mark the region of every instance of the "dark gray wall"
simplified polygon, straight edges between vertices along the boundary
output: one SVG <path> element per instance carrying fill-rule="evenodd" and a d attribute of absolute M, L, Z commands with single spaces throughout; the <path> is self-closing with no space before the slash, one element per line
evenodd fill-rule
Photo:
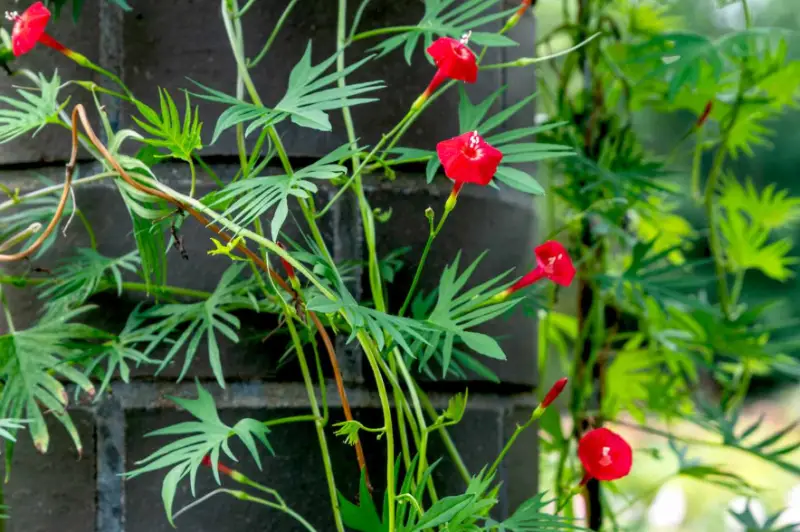
<path fill-rule="evenodd" d="M 171 530 L 162 511 L 160 488 L 163 475 L 155 474 L 124 482 L 117 476 L 165 442 L 143 434 L 186 418 L 164 395 L 194 395 L 193 383 L 174 384 L 181 360 L 154 380 L 145 370 L 130 386 L 115 382 L 112 393 L 96 405 L 76 406 L 74 415 L 86 449 L 80 461 L 62 428 L 53 425 L 51 450 L 44 456 L 37 455 L 25 434 L 20 440 L 10 483 L 5 486 L 5 500 L 13 508 L 7 530 L 82 532 L 94 530 L 140 532 Z M 158 85 L 177 95 L 178 88 L 191 87 L 186 77 L 231 92 L 234 69 L 215 0 L 131 0 L 133 12 L 125 14 L 103 2 L 88 2 L 77 28 L 66 17 L 51 27 L 52 35 L 121 75 L 139 97 L 153 103 Z M 469 411 L 453 434 L 472 473 L 493 460 L 516 424 L 530 412 L 535 375 L 535 322 L 521 315 L 501 320 L 489 331 L 499 336 L 510 360 L 491 364 L 504 383 L 470 382 Z M 531 200 L 512 193 L 466 187 L 429 263 L 422 288 L 434 287 L 442 270 L 461 248 L 467 261 L 490 249 L 478 273 L 483 279 L 514 266 L 530 266 L 535 226 Z M 284 348 L 283 339 L 223 345 L 228 389 L 217 388 L 202 349 L 190 372 L 215 394 L 224 417 L 231 422 L 245 416 L 266 419 L 307 411 L 307 398 L 294 365 L 277 365 Z M 245 459 L 240 468 L 281 493 L 289 504 L 322 530 L 330 530 L 327 492 L 313 426 L 297 424 L 277 427 L 270 436 L 277 455 L 266 459 L 263 473 Z M 427 232 L 424 209 L 430 205 L 440 212 L 450 186 L 442 180 L 428 187 L 422 174 L 403 174 L 394 182 L 370 180 L 369 195 L 374 207 L 394 210 L 390 221 L 378 227 L 381 253 L 407 245 L 414 248 L 407 257 L 415 264 Z M 289 72 L 304 50 L 307 38 L 314 37 L 314 60 L 328 56 L 334 48 L 336 1 L 310 0 L 299 3 L 270 55 L 253 74 L 265 102 L 275 102 L 283 93 Z M 384 79 L 389 87 L 380 94 L 380 102 L 353 110 L 359 136 L 369 143 L 391 128 L 429 81 L 434 71 L 418 50 L 413 67 L 407 67 L 399 52 L 367 66 L 351 80 Z M 68 151 L 68 133 L 53 127 L 33 138 L 0 145 L 0 181 L 25 191 L 37 188 L 36 174 L 60 181 Z M 296 530 L 282 514 L 237 501 L 216 499 L 177 520 L 180 529 L 217 531 Z M 122 204 L 111 182 L 76 189 L 78 204 L 97 231 L 100 252 L 113 257 L 135 246 Z M 191 259 L 185 263 L 171 251 L 169 278 L 172 284 L 210 290 L 229 261 L 205 256 L 209 233 L 189 222 L 183 231 Z M 536 439 L 528 433 L 518 443 L 500 473 L 502 501 L 497 512 L 502 515 L 536 492 Z M 364 377 L 360 352 L 338 339 L 338 350 L 356 416 L 372 427 L 380 423 L 378 398 Z M 457 135 L 457 96 L 454 91 L 412 127 L 403 144 L 431 149 L 437 141 Z M 338 259 L 359 258 L 363 253 L 358 214 L 351 202 L 341 201 L 322 228 Z M 282 132 L 292 157 L 316 158 L 347 140 L 339 114 L 334 114 L 334 133 L 321 135 L 307 129 L 285 128 Z M 479 83 L 469 88 L 473 99 L 484 97 L 504 83 L 510 83 L 504 105 L 527 95 L 535 89 L 532 71 L 506 73 L 496 70 L 481 72 Z M 373 0 L 361 28 L 413 23 L 420 18 L 421 2 Z M 258 1 L 246 18 L 248 54 L 256 53 L 284 8 L 286 0 Z M 136 294 L 103 295 L 94 299 L 102 308 L 91 317 L 92 323 L 117 328 L 138 301 Z M 41 47 L 19 61 L 19 65 L 49 74 L 57 67 L 63 79 L 92 77 L 52 51 Z M 358 479 L 353 450 L 329 435 L 339 489 L 354 496 Z M 34 323 L 40 308 L 34 290 L 7 288 L 17 328 Z M 88 246 L 88 238 L 77 222 L 35 266 L 51 268 L 76 246 Z M 520 49 L 490 50 L 486 61 L 495 62 L 533 54 L 533 18 L 529 16 L 511 35 L 521 43 Z M 222 177 L 235 173 L 235 147 L 230 135 L 202 151 Z M 364 443 L 374 483 L 382 483 L 384 444 L 365 437 Z M 158 165 L 158 178 L 183 190 L 189 181 L 185 169 L 176 164 Z M 447 461 L 439 468 L 440 492 L 455 494 L 465 487 Z M 464 383 L 427 383 L 436 404 L 443 407 L 452 393 L 463 389 Z M 219 108 L 199 100 L 208 141 Z M 400 272 L 390 294 L 396 306 L 410 280 L 411 272 Z M 123 127 L 130 127 L 129 110 L 107 102 L 112 118 Z M 248 315 L 242 318 L 250 333 L 265 332 L 263 316 Z M 327 387 L 334 422 L 341 416 L 333 383 Z M 19 80 L 1 76 L 0 93 L 7 94 Z M 199 479 L 198 494 L 214 488 L 208 474 Z M 532 110 L 514 118 L 514 126 L 531 124 Z M 188 487 L 178 494 L 176 509 L 189 501 Z M 367 45 L 347 52 L 350 59 L 360 57 Z M 85 93 L 73 91 L 73 102 L 88 102 Z M 88 176 L 97 166 L 86 161 L 81 172 Z M 19 274 L 27 266 L 15 265 L 5 271 Z M 430 457 L 443 451 L 436 438 Z"/>

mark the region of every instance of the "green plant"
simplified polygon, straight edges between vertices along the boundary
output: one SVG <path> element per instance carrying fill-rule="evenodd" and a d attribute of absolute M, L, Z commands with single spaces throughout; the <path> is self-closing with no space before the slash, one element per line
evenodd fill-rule
<path fill-rule="evenodd" d="M 739 180 L 726 163 L 768 142 L 768 120 L 795 104 L 800 63 L 787 58 L 786 34 L 753 27 L 747 0 L 740 0 L 747 27 L 713 38 L 679 29 L 667 6 L 656 0 L 564 0 L 562 22 L 539 41 L 542 48 L 561 38 L 565 52 L 485 65 L 486 47 L 515 45 L 508 33 L 535 2 L 525 0 L 505 11 L 500 0 L 427 0 L 420 24 L 358 31 L 368 0 L 363 0 L 348 25 L 348 0 L 338 0 L 337 52 L 313 65 L 310 44 L 290 74 L 283 98 L 265 103 L 249 73 L 265 56 L 297 0 L 291 0 L 261 52 L 252 61 L 245 56 L 242 20 L 254 2 L 219 1 L 236 68 L 236 94 L 193 83 L 187 89 L 183 114 L 169 92 L 160 88 L 158 110 L 140 101 L 120 79 L 52 39 L 39 40 L 111 82 L 71 81 L 93 95 L 106 142 L 101 141 L 84 106 L 60 98 L 61 78 L 19 69 L 7 37 L 1 59 L 15 78 L 33 85 L 0 100 L 0 143 L 59 125 L 72 133 L 73 150 L 64 185 L 49 184 L 26 194 L 0 184 L 0 265 L 46 254 L 63 218 L 83 215 L 70 200 L 72 188 L 106 179 L 115 183 L 130 216 L 137 248 L 117 258 L 100 255 L 90 226 L 91 244 L 44 278 L 32 274 L 0 276 L 0 284 L 33 289 L 47 304 L 38 324 L 20 331 L 3 297 L 7 331 L 0 339 L 0 430 L 11 458 L 16 431 L 25 428 L 43 453 L 50 442 L 44 414 L 55 416 L 81 446 L 69 413 L 65 379 L 95 399 L 130 376 L 130 364 L 148 367 L 154 376 L 182 353 L 181 380 L 205 345 L 217 385 L 226 387 L 219 341 L 240 342 L 240 310 L 271 315 L 301 370 L 311 413 L 284 419 L 221 421 L 212 395 L 198 383 L 198 399 L 172 399 L 195 419 L 158 430 L 152 435 L 181 436 L 138 463 L 129 479 L 168 467 L 162 491 L 168 521 L 214 496 L 225 495 L 287 513 L 308 531 L 314 528 L 273 490 L 222 463 L 221 453 L 235 461 L 228 442 L 236 435 L 258 465 L 275 425 L 312 422 L 317 434 L 336 530 L 470 531 L 580 530 L 568 501 L 583 491 L 589 506 L 589 529 L 618 529 L 608 489 L 586 475 L 575 448 L 585 435 L 606 424 L 627 424 L 665 438 L 679 461 L 676 473 L 749 495 L 757 489 L 732 471 L 693 459 L 676 442 L 734 448 L 797 475 L 800 471 L 787 457 L 799 449 L 793 425 L 764 436 L 760 421 L 741 430 L 738 421 L 754 375 L 800 373 L 791 345 L 771 340 L 785 325 L 772 323 L 769 304 L 755 305 L 744 298 L 747 276 L 758 272 L 781 283 L 792 276 L 797 259 L 786 230 L 800 219 L 800 200 L 777 188 Z M 475 474 L 468 471 L 447 431 L 464 416 L 468 394 L 457 394 L 443 412 L 435 410 L 417 378 L 468 377 L 471 373 L 497 380 L 480 358 L 506 359 L 500 342 L 476 328 L 520 308 L 537 313 L 539 367 L 570 375 L 569 431 L 550 404 L 566 383 L 562 380 L 513 435 L 494 463 Z M 483 256 L 463 268 L 458 254 L 441 273 L 438 288 L 428 293 L 416 290 L 428 257 L 464 186 L 488 185 L 536 197 L 542 207 L 547 242 L 535 250 L 536 269 L 520 279 L 509 270 L 475 285 L 471 279 Z M 372 208 L 363 185 L 367 173 L 394 179 L 396 168 L 423 163 L 428 182 L 448 176 L 454 187 L 439 216 L 429 207 L 427 244 L 421 257 L 377 254 L 376 235 L 388 215 Z M 346 78 L 401 47 L 409 65 L 436 41 L 445 55 L 436 57 L 431 83 L 396 126 L 378 139 L 358 138 L 349 107 L 376 103 L 382 80 L 348 83 Z M 498 503 L 497 469 L 518 436 L 540 421 L 544 453 L 558 464 L 554 480 L 502 522 L 489 516 Z M 344 194 L 353 194 L 363 225 L 370 293 L 359 302 L 347 286 L 353 265 L 336 263 L 321 232 L 320 221 Z M 190 217 L 209 230 L 209 253 L 233 261 L 211 293 L 168 284 L 165 256 L 171 246 L 184 253 L 181 229 Z M 370 428 L 352 418 L 330 334 L 339 334 L 362 349 L 380 398 L 382 425 Z M 460 83 L 485 70 L 533 67 L 547 61 L 553 70 L 540 70 L 540 90 L 491 115 L 505 88 L 474 104 Z M 698 116 L 673 153 L 693 143 L 691 163 L 654 154 L 642 141 L 639 120 L 642 112 L 688 112 Z M 459 85 L 458 132 L 437 147 L 414 149 L 401 146 L 407 129 L 454 85 Z M 348 143 L 301 168 L 289 156 L 275 127 L 279 124 L 331 132 L 331 112 L 342 113 Z M 104 291 L 145 293 L 153 299 L 135 308 L 120 331 L 104 331 L 80 323 L 94 295 Z M 354 445 L 362 480 L 357 504 L 339 491 L 327 441 L 335 435 Z M 466 485 L 462 494 L 439 496 L 427 444 L 439 434 Z M 202 465 L 240 485 L 241 489 L 218 488 L 176 513 L 172 506 L 177 487 L 188 475 L 191 488 Z M 373 433 L 386 445 L 384 500 L 380 515 L 372 496 L 360 437 Z M 235 133 L 240 168 L 233 177 L 217 176 L 203 158 L 203 150 L 231 129 Z M 329 358 L 347 420 L 331 430 L 320 353 Z M 101 95 L 133 103 L 135 129 L 114 130 L 97 98 Z M 397 312 L 390 307 L 386 288 L 398 270 L 416 264 L 413 280 Z M 192 181 L 185 192 L 158 178 L 163 159 L 187 165 Z M 648 425 L 651 420 L 692 423 L 708 431 L 710 439 L 694 440 Z M 510 118 L 528 112 L 534 100 L 548 118 L 542 123 L 499 131 Z M 208 141 L 203 141 L 203 101 L 225 105 Z M 80 147 L 104 167 L 94 176 L 74 177 Z M 349 44 L 376 38 L 375 55 L 347 62 Z M 703 375 L 719 386 L 718 406 L 711 406 L 698 390 Z M 198 167 L 217 187 L 198 197 Z M 703 227 L 694 227 L 685 216 L 685 208 L 701 210 Z M 321 206 L 320 182 L 337 190 L 327 204 Z M 304 236 L 296 243 L 283 232 L 292 223 Z M 558 301 L 575 297 L 574 313 L 558 307 Z M 135 156 L 122 147 L 126 140 L 139 144 Z M 520 164 L 540 163 L 536 178 Z M 123 273 L 138 275 L 142 282 L 124 282 Z M 600 446 L 599 461 L 616 459 Z M 278 173 L 265 170 L 277 156 Z M 492 23 L 507 21 L 500 31 L 491 31 Z M 707 241 L 710 257 L 698 252 Z"/>

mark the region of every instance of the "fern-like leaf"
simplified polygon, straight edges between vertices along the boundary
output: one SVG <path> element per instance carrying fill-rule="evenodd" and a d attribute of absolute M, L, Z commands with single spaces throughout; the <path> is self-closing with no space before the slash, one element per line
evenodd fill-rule
<path fill-rule="evenodd" d="M 720 231 L 726 243 L 727 266 L 732 272 L 741 272 L 751 269 L 757 269 L 769 277 L 779 281 L 784 281 L 791 277 L 793 273 L 790 267 L 800 261 L 797 257 L 788 256 L 793 247 L 791 239 L 787 237 L 770 242 L 770 231 L 754 221 L 749 220 L 737 211 L 727 212 L 725 217 L 720 221 Z"/>
<path fill-rule="evenodd" d="M 170 304 L 158 305 L 145 312 L 144 316 L 158 321 L 149 323 L 148 327 L 155 332 L 155 336 L 144 352 L 144 356 L 148 356 L 174 332 L 181 331 L 163 360 L 158 371 L 162 371 L 168 365 L 181 349 L 186 348 L 184 365 L 178 379 L 182 380 L 186 374 L 204 338 L 207 342 L 208 356 L 213 373 L 221 387 L 225 387 L 224 375 L 217 335 L 222 334 L 230 340 L 238 343 L 239 339 L 237 332 L 240 326 L 240 320 L 224 308 L 230 305 L 258 308 L 254 299 L 248 296 L 248 290 L 253 284 L 248 280 L 237 280 L 242 270 L 243 265 L 232 265 L 221 277 L 217 288 L 206 301 L 186 304 Z"/>
<path fill-rule="evenodd" d="M 0 417 L 28 419 L 34 444 L 40 452 L 46 452 L 49 445 L 49 433 L 44 417 L 44 410 L 49 411 L 67 430 L 80 453 L 82 447 L 78 433 L 67 411 L 68 396 L 64 385 L 56 376 L 76 384 L 92 397 L 95 392 L 94 386 L 84 374 L 67 362 L 74 354 L 73 344 L 102 336 L 99 331 L 70 321 L 90 309 L 86 307 L 67 313 L 47 313 L 38 324 L 26 330 L 14 331 L 0 337 L 0 377 L 4 383 L 3 392 L 0 398 Z"/>
<path fill-rule="evenodd" d="M 0 95 L 0 104 L 4 104 L 0 109 L 0 143 L 4 143 L 29 132 L 34 130 L 34 135 L 49 123 L 57 119 L 58 113 L 62 107 L 58 103 L 57 97 L 61 86 L 59 77 L 56 72 L 50 81 L 39 73 L 36 91 L 17 88 L 18 99 Z"/>
<path fill-rule="evenodd" d="M 167 149 L 173 157 L 189 162 L 193 152 L 202 149 L 202 142 L 201 137 L 202 123 L 199 119 L 199 108 L 195 107 L 193 115 L 188 91 L 185 95 L 185 114 L 182 122 L 177 106 L 167 91 L 159 88 L 160 113 L 138 100 L 134 102 L 145 121 L 134 116 L 133 119 L 142 129 L 153 137 L 140 139 L 144 143 L 154 147 Z"/>
<path fill-rule="evenodd" d="M 352 154 L 352 149 L 346 145 L 335 150 L 311 165 L 295 172 L 292 176 L 284 175 L 248 178 L 229 185 L 222 191 L 215 195 L 213 205 L 228 205 L 227 209 L 223 212 L 223 216 L 230 217 L 233 222 L 245 228 L 270 209 L 276 206 L 271 223 L 271 233 L 273 240 L 277 239 L 279 233 L 288 215 L 290 197 L 310 198 L 318 189 L 314 181 L 329 181 L 347 173 L 347 167 L 337 163 Z"/>
<path fill-rule="evenodd" d="M 53 275 L 44 283 L 40 298 L 46 299 L 48 304 L 58 304 L 59 300 L 67 300 L 70 305 L 81 305 L 104 284 L 116 288 L 118 295 L 122 295 L 123 283 L 122 276 L 124 271 L 135 273 L 140 262 L 137 250 L 116 258 L 106 257 L 94 250 L 85 248 L 77 249 L 77 256 L 67 261 L 53 271 Z"/>
<path fill-rule="evenodd" d="M 272 108 L 246 102 L 195 82 L 205 92 L 196 96 L 204 99 L 229 105 L 218 119 L 212 139 L 212 145 L 225 130 L 242 123 L 249 123 L 245 131 L 246 136 L 258 129 L 274 125 L 289 117 L 298 126 L 330 132 L 332 128 L 326 111 L 372 102 L 376 98 L 365 98 L 360 96 L 385 87 L 382 81 L 372 81 L 352 84 L 342 87 L 334 86 L 338 81 L 364 65 L 371 57 L 364 58 L 342 70 L 323 75 L 336 61 L 338 55 L 334 55 L 317 65 L 311 65 L 311 42 L 305 52 L 290 74 L 287 91 L 283 98 Z"/>
<path fill-rule="evenodd" d="M 423 17 L 418 24 L 407 31 L 386 40 L 373 48 L 382 56 L 403 46 L 405 59 L 410 66 L 415 49 L 422 42 L 426 49 L 437 35 L 458 38 L 471 30 L 470 43 L 486 46 L 517 46 L 516 42 L 506 36 L 493 32 L 475 31 L 482 26 L 506 18 L 517 10 L 517 6 L 506 10 L 495 11 L 497 0 L 466 0 L 454 6 L 455 0 L 424 0 L 425 10 Z"/>
<path fill-rule="evenodd" d="M 151 432 L 146 436 L 181 436 L 181 438 L 170 443 L 137 463 L 140 467 L 128 473 L 128 478 L 133 478 L 149 472 L 165 468 L 171 468 L 164 479 L 162 489 L 162 498 L 169 521 L 174 525 L 172 508 L 178 484 L 188 475 L 193 496 L 195 493 L 195 482 L 198 469 L 206 457 L 210 460 L 215 480 L 220 485 L 219 470 L 219 462 L 221 451 L 233 461 L 237 460 L 229 447 L 229 440 L 234 434 L 242 441 L 258 467 L 262 467 L 257 442 L 261 442 L 270 453 L 274 452 L 267 438 L 269 431 L 268 427 L 255 419 L 247 418 L 241 420 L 231 427 L 220 419 L 213 397 L 197 382 L 198 399 L 169 398 L 194 417 L 196 421 L 184 422 Z"/>

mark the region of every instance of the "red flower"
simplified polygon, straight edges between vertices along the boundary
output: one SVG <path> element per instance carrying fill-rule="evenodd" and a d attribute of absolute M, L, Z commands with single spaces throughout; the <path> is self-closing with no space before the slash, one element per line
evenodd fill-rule
<path fill-rule="evenodd" d="M 568 253 L 564 246 L 558 242 L 554 241 L 547 241 L 534 249 L 537 263 L 537 267 L 527 274 L 514 285 L 506 291 L 510 294 L 520 289 L 530 285 L 545 277 L 558 284 L 565 287 L 570 285 L 575 275 L 576 270 Z"/>
<path fill-rule="evenodd" d="M 59 43 L 44 31 L 51 17 L 51 12 L 40 1 L 34 3 L 20 15 L 13 13 L 7 13 L 6 17 L 14 22 L 12 33 L 12 50 L 14 55 L 18 57 L 31 51 L 38 42 L 62 52 L 66 48 Z"/>
<path fill-rule="evenodd" d="M 494 175 L 503 156 L 501 152 L 486 142 L 475 130 L 438 143 L 436 148 L 438 157 L 444 169 L 446 176 L 455 181 L 458 188 L 465 183 L 472 183 L 484 186 L 488 185 Z"/>
<path fill-rule="evenodd" d="M 618 479 L 628 475 L 632 466 L 632 450 L 629 444 L 619 435 L 605 428 L 598 428 L 587 432 L 580 440 L 578 446 L 578 456 L 586 471 L 586 476 L 602 481 L 609 481 Z"/>
<path fill-rule="evenodd" d="M 548 392 L 545 397 L 541 403 L 540 407 L 543 409 L 548 407 L 561 393 L 568 382 L 568 378 L 562 378 L 555 383 Z"/>
<path fill-rule="evenodd" d="M 437 71 L 429 85 L 423 93 L 414 103 L 412 108 L 418 109 L 439 86 L 447 79 L 453 79 L 473 83 L 477 80 L 478 68 L 475 54 L 466 46 L 469 38 L 469 32 L 460 41 L 449 37 L 442 37 L 433 42 L 427 49 L 428 54 L 433 58 Z"/>

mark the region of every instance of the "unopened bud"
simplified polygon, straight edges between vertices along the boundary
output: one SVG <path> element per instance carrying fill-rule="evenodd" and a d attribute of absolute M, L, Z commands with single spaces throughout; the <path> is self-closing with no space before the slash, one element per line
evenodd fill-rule
<path fill-rule="evenodd" d="M 562 392 L 568 381 L 567 377 L 559 379 L 551 388 L 546 395 L 541 404 L 541 408 L 547 408 Z"/>

